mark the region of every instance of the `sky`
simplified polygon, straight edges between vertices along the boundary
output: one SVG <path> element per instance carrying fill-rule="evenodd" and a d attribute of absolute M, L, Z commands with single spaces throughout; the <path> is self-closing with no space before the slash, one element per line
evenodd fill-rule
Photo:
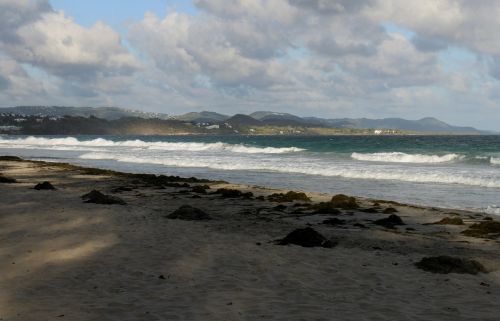
<path fill-rule="evenodd" d="M 500 41 L 497 34 L 500 29 L 500 2 L 496 0 L 427 0 L 411 1 L 389 0 L 117 0 L 0 0 L 0 106 L 37 105 L 86 106 L 113 106 L 178 115 L 186 112 L 207 110 L 230 114 L 267 110 L 327 118 L 360 117 L 374 118 L 397 117 L 416 119 L 432 116 L 456 125 L 470 125 L 483 129 L 500 130 Z"/>

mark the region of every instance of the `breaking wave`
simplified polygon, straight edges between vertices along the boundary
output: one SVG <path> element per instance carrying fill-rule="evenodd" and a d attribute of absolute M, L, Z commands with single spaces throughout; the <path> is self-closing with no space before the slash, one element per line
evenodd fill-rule
<path fill-rule="evenodd" d="M 490 163 L 493 165 L 500 165 L 500 158 L 491 157 L 490 159 Z"/>
<path fill-rule="evenodd" d="M 355 153 L 350 156 L 354 159 L 362 161 L 388 162 L 397 163 L 437 163 L 452 162 L 464 158 L 464 155 L 452 154 L 448 154 L 441 156 L 435 155 L 413 154 L 408 154 L 400 152 L 376 153 Z"/>
<path fill-rule="evenodd" d="M 245 157 L 234 158 L 229 156 L 223 157 L 197 157 L 187 158 L 180 155 L 172 155 L 168 157 L 158 156 L 143 156 L 108 153 L 96 153 L 92 152 L 81 155 L 80 159 L 105 160 L 113 160 L 121 162 L 159 165 L 177 167 L 190 167 L 207 168 L 219 170 L 267 171 L 324 176 L 334 176 L 346 178 L 381 180 L 393 180 L 409 182 L 426 183 L 457 184 L 462 185 L 500 188 L 500 177 L 496 176 L 481 175 L 474 173 L 444 172 L 436 170 L 408 169 L 386 168 L 363 168 L 356 166 L 319 162 L 319 163 L 309 161 L 297 162 L 292 158 L 286 159 L 256 159 Z"/>
<path fill-rule="evenodd" d="M 187 142 L 150 142 L 138 140 L 113 141 L 101 138 L 81 141 L 73 137 L 59 138 L 28 137 L 19 139 L 4 139 L 0 138 L 0 147 L 9 148 L 49 149 L 58 150 L 90 150 L 97 151 L 101 148 L 117 148 L 122 147 L 138 149 L 160 150 L 169 151 L 215 151 L 225 151 L 237 153 L 256 154 L 278 154 L 298 152 L 305 150 L 297 147 L 285 147 L 281 148 L 273 147 L 262 147 L 248 146 L 240 144 L 231 144 L 219 142 L 211 143 Z"/>

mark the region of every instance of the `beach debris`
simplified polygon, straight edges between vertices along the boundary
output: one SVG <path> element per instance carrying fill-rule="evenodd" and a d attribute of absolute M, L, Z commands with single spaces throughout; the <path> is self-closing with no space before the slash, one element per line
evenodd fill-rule
<path fill-rule="evenodd" d="M 331 225 L 343 225 L 345 224 L 345 220 L 343 220 L 336 218 L 328 218 L 330 219 L 323 220 L 322 224 Z"/>
<path fill-rule="evenodd" d="M 213 193 L 215 194 L 219 194 L 224 198 L 250 198 L 254 195 L 253 194 L 252 192 L 243 192 L 239 190 L 234 189 L 220 188 Z"/>
<path fill-rule="evenodd" d="M 120 198 L 116 197 L 117 196 L 106 195 L 96 190 L 92 190 L 92 191 L 88 193 L 81 196 L 82 199 L 87 203 L 104 204 L 108 205 L 115 204 L 122 205 L 126 205 L 126 202 Z"/>
<path fill-rule="evenodd" d="M 0 161 L 21 161 L 23 160 L 19 157 L 15 156 L 0 156 Z"/>
<path fill-rule="evenodd" d="M 396 209 L 392 207 L 387 207 L 389 208 L 385 208 L 382 213 L 385 214 L 392 214 L 398 212 L 398 210 L 396 210 Z"/>
<path fill-rule="evenodd" d="M 206 194 L 208 189 L 210 189 L 210 186 L 206 185 L 195 185 L 197 186 L 193 186 L 191 190 L 192 192 L 202 194 Z"/>
<path fill-rule="evenodd" d="M 50 182 L 46 181 L 44 181 L 44 182 L 36 184 L 34 187 L 35 190 L 56 190 L 56 189 Z"/>
<path fill-rule="evenodd" d="M 466 230 L 461 233 L 464 235 L 473 237 L 492 238 L 496 238 L 500 236 L 500 222 L 492 220 L 490 221 L 483 221 L 472 225 Z"/>
<path fill-rule="evenodd" d="M 464 225 L 464 224 L 463 220 L 459 217 L 452 217 L 454 218 L 448 217 L 446 217 L 438 221 L 431 224 L 440 225 Z"/>
<path fill-rule="evenodd" d="M 307 228 L 297 229 L 288 234 L 285 238 L 275 241 L 275 244 L 282 245 L 286 245 L 291 244 L 298 245 L 304 247 L 319 247 L 330 248 L 335 247 L 336 243 L 329 240 L 319 233 L 312 228 L 308 227 Z"/>
<path fill-rule="evenodd" d="M 183 205 L 170 214 L 165 217 L 170 219 L 193 220 L 209 220 L 211 219 L 210 215 L 203 211 L 203 210 L 193 207 L 189 205 Z"/>
<path fill-rule="evenodd" d="M 405 224 L 401 218 L 397 215 L 393 214 L 392 213 L 389 217 L 381 219 L 374 221 L 374 224 L 376 224 L 384 227 L 393 229 L 395 226 L 400 225 L 405 225 Z"/>
<path fill-rule="evenodd" d="M 355 198 L 343 194 L 339 194 L 334 196 L 333 196 L 331 200 L 330 201 L 331 205 L 336 208 L 347 209 L 357 209 L 358 205 Z"/>
<path fill-rule="evenodd" d="M 435 273 L 446 274 L 451 273 L 468 274 L 472 274 L 474 275 L 480 272 L 487 273 L 487 272 L 483 265 L 478 262 L 474 260 L 465 259 L 457 257 L 445 256 L 438 256 L 434 257 L 425 257 L 415 264 L 416 267 L 425 271 Z"/>
<path fill-rule="evenodd" d="M 0 174 L 0 183 L 14 183 L 18 182 L 14 179 L 9 177 L 3 176 L 3 174 Z"/>
<path fill-rule="evenodd" d="M 274 193 L 268 196 L 268 200 L 274 202 L 293 202 L 295 201 L 310 202 L 311 200 L 305 193 L 301 192 L 288 191 L 287 193 Z"/>

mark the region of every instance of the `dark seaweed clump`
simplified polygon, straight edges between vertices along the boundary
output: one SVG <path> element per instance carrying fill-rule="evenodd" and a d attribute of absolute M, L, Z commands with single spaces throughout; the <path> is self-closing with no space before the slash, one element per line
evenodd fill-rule
<path fill-rule="evenodd" d="M 474 260 L 470 260 L 456 257 L 444 256 L 438 256 L 436 257 L 425 257 L 420 261 L 414 264 L 416 267 L 425 271 L 442 274 L 454 273 L 467 274 L 477 274 L 480 272 L 486 273 L 487 272 L 483 265 L 478 262 Z"/>
<path fill-rule="evenodd" d="M 310 202 L 311 200 L 305 193 L 301 192 L 288 191 L 288 192 L 284 194 L 282 193 L 274 193 L 268 196 L 268 200 L 274 202 L 293 202 L 295 201 Z"/>

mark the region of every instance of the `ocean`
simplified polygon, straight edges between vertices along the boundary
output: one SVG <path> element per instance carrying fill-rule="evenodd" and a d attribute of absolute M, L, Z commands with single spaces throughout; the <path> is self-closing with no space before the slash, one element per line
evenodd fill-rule
<path fill-rule="evenodd" d="M 332 194 L 341 193 L 380 199 L 386 199 L 421 205 L 473 210 L 500 215 L 500 136 L 258 136 L 72 136 L 0 136 L 0 155 L 12 155 L 38 160 L 67 162 L 80 165 L 131 172 L 176 175 L 225 180 L 229 182 Z"/>

